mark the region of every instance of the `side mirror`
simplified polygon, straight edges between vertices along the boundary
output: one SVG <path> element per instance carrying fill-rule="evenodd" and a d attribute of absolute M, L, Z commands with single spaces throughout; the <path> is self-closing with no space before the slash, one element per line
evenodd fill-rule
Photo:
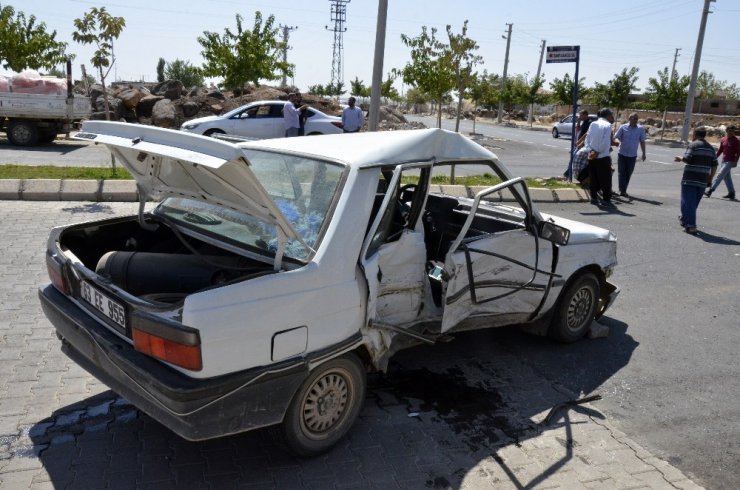
<path fill-rule="evenodd" d="M 539 236 L 543 239 L 550 241 L 559 245 L 567 245 L 568 241 L 569 241 L 570 231 L 565 228 L 548 221 L 543 221 L 538 225 Z"/>

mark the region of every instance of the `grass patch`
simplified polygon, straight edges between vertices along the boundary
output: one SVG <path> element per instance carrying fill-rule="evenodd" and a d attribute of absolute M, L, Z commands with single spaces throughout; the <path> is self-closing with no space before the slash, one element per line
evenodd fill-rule
<path fill-rule="evenodd" d="M 6 164 L 0 166 L 0 179 L 70 179 L 93 180 L 113 179 L 118 180 L 133 180 L 132 175 L 126 170 L 122 168 L 118 168 L 114 171 L 111 167 L 70 167 L 44 166 L 14 165 Z"/>
<path fill-rule="evenodd" d="M 484 186 L 489 187 L 500 183 L 503 181 L 498 177 L 489 173 L 478 175 L 455 177 L 455 185 L 470 186 Z M 524 178 L 529 188 L 548 188 L 552 189 L 567 188 L 576 188 L 577 186 L 564 180 L 556 178 Z M 432 178 L 432 184 L 441 185 L 450 185 L 450 178 L 446 175 L 434 175 Z M 402 184 L 409 183 L 415 183 L 419 178 L 412 176 L 402 177 Z"/>

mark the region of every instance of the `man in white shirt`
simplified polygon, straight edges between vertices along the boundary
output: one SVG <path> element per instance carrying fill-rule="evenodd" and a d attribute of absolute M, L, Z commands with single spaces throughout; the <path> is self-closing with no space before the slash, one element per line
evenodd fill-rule
<path fill-rule="evenodd" d="M 356 100 L 353 96 L 348 99 L 348 106 L 343 110 L 342 117 L 342 121 L 344 133 L 355 133 L 360 131 L 364 123 L 364 115 L 361 109 L 355 106 Z"/>
<path fill-rule="evenodd" d="M 297 100 L 297 95 L 294 93 L 289 93 L 288 99 L 283 108 L 283 114 L 285 129 L 285 136 L 290 137 L 299 136 L 300 126 L 299 118 L 301 110 L 308 108 L 307 104 L 296 108 L 295 103 Z"/>
<path fill-rule="evenodd" d="M 614 120 L 612 110 L 603 107 L 598 113 L 599 118 L 589 126 L 584 145 L 591 151 L 594 158 L 589 157 L 589 165 L 591 204 L 599 205 L 607 207 L 615 206 L 611 201 L 612 193 L 612 163 L 610 155 L 612 141 L 612 124 Z M 602 194 L 602 201 L 597 200 L 597 196 L 600 190 Z"/>

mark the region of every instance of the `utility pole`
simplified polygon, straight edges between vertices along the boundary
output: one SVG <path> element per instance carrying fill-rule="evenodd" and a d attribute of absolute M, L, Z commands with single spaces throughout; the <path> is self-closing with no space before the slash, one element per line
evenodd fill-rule
<path fill-rule="evenodd" d="M 372 79 L 371 90 L 371 97 L 369 109 L 368 128 L 369 131 L 377 131 L 379 120 L 379 111 L 381 91 L 383 66 L 387 16 L 388 0 L 379 0 L 376 30 L 375 49 Z"/>
<path fill-rule="evenodd" d="M 507 73 L 509 58 L 510 45 L 512 30 L 513 23 L 507 23 L 508 29 L 508 33 L 506 37 L 507 41 L 503 74 L 502 81 L 502 89 L 501 93 L 502 97 L 506 87 Z M 500 123 L 502 122 L 503 110 L 503 99 L 500 99 L 497 117 L 497 122 Z"/>
<path fill-rule="evenodd" d="M 283 40 L 284 45 L 283 48 L 283 63 L 287 63 L 287 53 L 288 49 L 290 49 L 288 45 L 289 35 L 290 32 L 299 28 L 296 26 L 285 26 L 281 25 L 278 27 L 282 28 Z M 287 75 L 284 71 L 281 83 L 281 87 L 287 87 Z"/>
<path fill-rule="evenodd" d="M 709 9 L 710 3 L 716 0 L 704 0 L 704 4 L 696 48 L 694 55 L 694 60 L 692 73 L 683 121 L 681 142 L 688 142 L 688 138 L 694 101 L 699 69 L 705 31 L 708 15 L 711 11 Z"/>
<path fill-rule="evenodd" d="M 536 76 L 535 81 L 539 80 L 540 75 L 541 71 L 541 67 L 543 62 L 544 54 L 545 50 L 546 40 L 542 40 L 541 49 L 541 53 L 540 57 Z M 534 102 L 532 102 L 530 108 L 528 119 L 528 123 L 531 128 L 533 121 Z"/>
<path fill-rule="evenodd" d="M 331 86 L 337 89 L 343 82 L 343 33 L 347 30 L 344 26 L 346 19 L 346 5 L 352 0 L 328 0 L 332 3 L 330 20 L 334 22 L 333 28 L 325 27 L 327 30 L 331 30 L 334 34 L 333 51 L 331 81 Z"/>
<path fill-rule="evenodd" d="M 672 69 L 669 80 L 669 84 L 673 81 L 676 76 L 676 67 L 677 61 L 679 54 L 680 48 L 676 48 L 674 56 L 674 60 Z M 663 113 L 661 125 L 661 135 L 660 140 L 662 142 L 665 131 L 666 118 L 667 112 L 667 107 Z"/>

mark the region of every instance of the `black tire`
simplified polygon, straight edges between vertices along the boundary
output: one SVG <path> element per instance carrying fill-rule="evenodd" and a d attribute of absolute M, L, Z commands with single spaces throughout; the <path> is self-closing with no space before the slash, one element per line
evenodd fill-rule
<path fill-rule="evenodd" d="M 331 360 L 317 367 L 303 383 L 291 402 L 282 425 L 284 441 L 292 451 L 301 456 L 311 456 L 325 452 L 337 443 L 348 431 L 358 416 L 364 400 L 366 387 L 365 369 L 355 353 Z"/>
<path fill-rule="evenodd" d="M 557 129 L 558 128 L 553 128 L 552 131 L 552 137 L 556 139 L 559 138 L 559 133 Z"/>
<path fill-rule="evenodd" d="M 47 144 L 52 142 L 56 139 L 57 135 L 56 133 L 44 133 L 38 136 L 38 142 L 42 144 Z"/>
<path fill-rule="evenodd" d="M 588 272 L 582 274 L 570 283 L 559 299 L 549 332 L 550 337 L 565 343 L 572 343 L 582 338 L 588 332 L 595 317 L 599 302 L 600 292 L 599 282 L 593 274 Z"/>
<path fill-rule="evenodd" d="M 211 136 L 214 134 L 225 134 L 225 132 L 219 129 L 209 129 L 203 133 L 205 137 L 206 136 Z"/>
<path fill-rule="evenodd" d="M 35 123 L 27 121 L 15 120 L 9 123 L 6 131 L 8 139 L 11 143 L 17 146 L 32 146 L 37 144 L 39 136 L 38 129 Z"/>

